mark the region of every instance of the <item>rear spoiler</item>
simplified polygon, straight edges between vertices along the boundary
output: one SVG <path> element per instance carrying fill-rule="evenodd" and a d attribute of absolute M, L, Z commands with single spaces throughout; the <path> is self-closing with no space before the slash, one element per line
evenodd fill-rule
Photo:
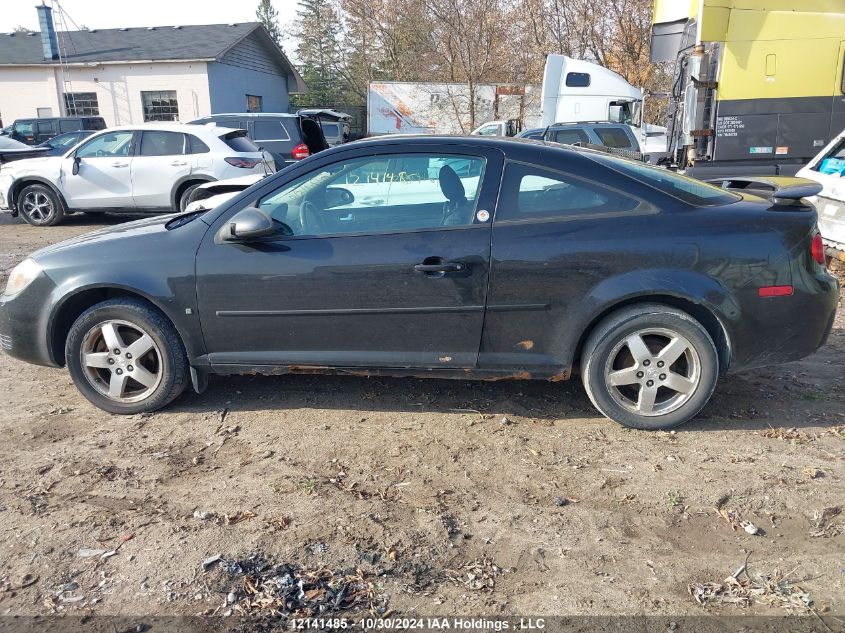
<path fill-rule="evenodd" d="M 794 177 L 764 176 L 740 176 L 731 178 L 709 179 L 705 181 L 726 190 L 749 193 L 771 200 L 775 203 L 788 204 L 798 203 L 802 198 L 818 195 L 823 189 L 822 185 L 809 179 Z"/>

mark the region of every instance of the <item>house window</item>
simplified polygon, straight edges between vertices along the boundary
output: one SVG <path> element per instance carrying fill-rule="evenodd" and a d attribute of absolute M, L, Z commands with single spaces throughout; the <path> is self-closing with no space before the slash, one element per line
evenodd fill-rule
<path fill-rule="evenodd" d="M 144 117 L 144 122 L 157 121 L 177 121 L 179 116 L 178 105 L 176 91 L 141 91 Z"/>
<path fill-rule="evenodd" d="M 260 96 L 246 94 L 247 108 L 247 112 L 262 112 L 262 97 Z"/>
<path fill-rule="evenodd" d="M 64 96 L 66 116 L 94 116 L 99 115 L 98 100 L 96 93 L 89 92 L 65 93 Z"/>

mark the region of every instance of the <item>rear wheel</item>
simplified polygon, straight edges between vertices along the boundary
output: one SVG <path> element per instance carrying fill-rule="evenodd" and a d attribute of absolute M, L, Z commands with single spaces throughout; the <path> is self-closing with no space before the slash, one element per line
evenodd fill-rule
<path fill-rule="evenodd" d="M 131 414 L 156 410 L 165 406 L 181 394 L 188 382 L 188 366 L 186 354 L 178 334 L 168 319 L 157 310 L 142 301 L 130 299 L 114 299 L 97 304 L 82 314 L 71 328 L 66 344 L 66 360 L 73 381 L 82 394 L 97 407 L 112 413 Z"/>
<path fill-rule="evenodd" d="M 185 211 L 185 210 L 188 205 L 191 201 L 191 196 L 196 189 L 204 183 L 200 182 L 197 182 L 186 187 L 181 193 L 178 202 L 179 212 Z"/>
<path fill-rule="evenodd" d="M 718 356 L 714 343 L 705 328 L 688 314 L 670 307 L 657 304 L 644 304 L 623 309 L 611 315 L 598 324 L 588 338 L 583 352 L 582 379 L 588 396 L 602 414 L 628 427 L 652 430 L 671 428 L 689 420 L 699 412 L 710 398 L 717 382 L 719 366 Z"/>
<path fill-rule="evenodd" d="M 65 213 L 64 207 L 58 195 L 48 186 L 40 184 L 34 184 L 26 187 L 21 191 L 17 199 L 17 208 L 21 216 L 29 224 L 35 226 L 52 226 L 59 223 L 64 217 Z"/>

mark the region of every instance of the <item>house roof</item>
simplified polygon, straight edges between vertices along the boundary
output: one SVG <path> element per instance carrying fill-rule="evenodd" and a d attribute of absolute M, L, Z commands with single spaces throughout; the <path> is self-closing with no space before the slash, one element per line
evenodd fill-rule
<path fill-rule="evenodd" d="M 64 62 L 70 65 L 126 62 L 219 60 L 233 47 L 253 33 L 264 40 L 276 53 L 280 66 L 295 78 L 299 91 L 307 90 L 302 78 L 262 25 L 256 22 L 249 23 L 145 27 L 136 27 L 121 29 L 99 29 L 76 31 L 57 31 L 57 38 Z M 59 60 L 44 60 L 40 33 L 0 33 L 0 66 L 59 65 Z"/>

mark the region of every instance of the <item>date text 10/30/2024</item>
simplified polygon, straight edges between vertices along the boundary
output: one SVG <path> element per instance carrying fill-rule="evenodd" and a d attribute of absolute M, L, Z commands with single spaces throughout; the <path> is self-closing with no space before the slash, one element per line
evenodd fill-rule
<path fill-rule="evenodd" d="M 370 618 L 357 619 L 337 618 L 297 618 L 289 621 L 289 630 L 304 631 L 338 630 L 391 631 L 440 631 L 444 630 L 465 631 L 502 631 L 509 630 L 536 631 L 545 630 L 546 621 L 542 618 L 497 619 L 477 618 L 397 617 L 393 618 Z"/>

